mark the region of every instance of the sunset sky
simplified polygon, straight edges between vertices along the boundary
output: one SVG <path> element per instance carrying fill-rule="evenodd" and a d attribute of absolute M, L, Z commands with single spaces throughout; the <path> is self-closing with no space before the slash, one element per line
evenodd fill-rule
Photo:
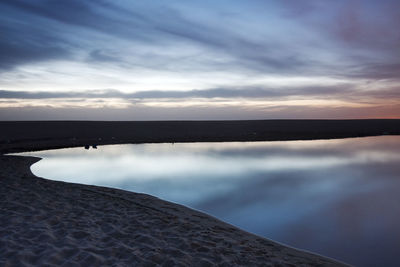
<path fill-rule="evenodd" d="M 400 1 L 396 0 L 269 0 L 135 1 L 88 1 L 76 0 L 60 1 L 1 0 L 0 8 L 0 120 L 46 120 L 50 119 L 133 120 L 230 119 L 289 119 L 400 118 Z"/>

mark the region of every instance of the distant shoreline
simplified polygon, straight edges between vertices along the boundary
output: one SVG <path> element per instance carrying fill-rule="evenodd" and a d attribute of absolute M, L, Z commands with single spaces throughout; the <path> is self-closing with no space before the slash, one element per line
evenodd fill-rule
<path fill-rule="evenodd" d="M 381 120 L 377 119 L 366 120 L 282 120 L 226 121 L 114 121 L 0 121 L 0 154 L 81 146 L 90 145 L 123 144 L 128 143 L 166 143 L 189 142 L 218 142 L 241 141 L 274 141 L 328 139 L 385 135 L 400 135 L 400 120 L 396 119 Z"/>

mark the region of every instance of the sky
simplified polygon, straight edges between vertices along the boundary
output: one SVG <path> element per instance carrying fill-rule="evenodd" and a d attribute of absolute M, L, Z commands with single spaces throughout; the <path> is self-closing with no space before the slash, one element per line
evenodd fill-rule
<path fill-rule="evenodd" d="M 0 120 L 211 120 L 234 119 L 344 119 L 367 118 L 400 118 L 400 0 L 262 0 L 144 1 L 102 0 L 92 1 L 70 0 L 1 0 L 0 8 Z"/>

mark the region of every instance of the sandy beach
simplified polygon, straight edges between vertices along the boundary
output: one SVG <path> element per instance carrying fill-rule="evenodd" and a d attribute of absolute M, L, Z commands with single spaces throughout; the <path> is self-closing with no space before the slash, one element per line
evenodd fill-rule
<path fill-rule="evenodd" d="M 167 202 L 149 195 L 108 188 L 52 181 L 34 176 L 29 168 L 40 158 L 0 155 L 0 210 L 0 266 L 7 266 L 144 266 L 327 266 L 347 266 L 342 263 L 325 257 L 288 247 L 244 231 L 205 214 L 174 203 Z M 96 141 L 87 137 L 72 140 L 58 137 L 49 140 L 45 135 L 28 136 L 36 131 L 24 132 L 20 135 L 2 137 L 1 153 L 45 149 L 52 147 L 68 147 Z M 109 143 L 124 143 L 126 138 L 108 140 Z M 14 130 L 4 128 L 6 133 Z M 97 141 L 106 143 L 105 138 Z M 98 136 L 104 136 L 100 131 Z M 72 133 L 65 133 L 66 137 Z"/>
<path fill-rule="evenodd" d="M 343 265 L 333 260 L 290 248 L 243 231 L 212 217 L 177 204 L 167 202 L 148 195 L 101 187 L 58 182 L 36 177 L 29 171 L 29 166 L 40 159 L 29 157 L 1 156 L 0 188 L 1 192 L 0 249 L 0 266 L 42 266 L 46 265 L 61 266 L 101 265 L 108 266 L 240 266 L 336 266 Z"/>

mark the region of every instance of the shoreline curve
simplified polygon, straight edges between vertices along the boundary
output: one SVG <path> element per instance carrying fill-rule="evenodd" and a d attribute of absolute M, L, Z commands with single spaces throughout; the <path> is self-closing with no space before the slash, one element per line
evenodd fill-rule
<path fill-rule="evenodd" d="M 175 203 L 165 201 L 153 196 L 104 187 L 69 183 L 49 180 L 35 176 L 30 170 L 30 166 L 41 159 L 35 157 L 9 156 L 0 155 L 1 218 L 0 231 L 4 233 L 0 238 L 0 265 L 44 265 L 80 265 L 84 264 L 99 265 L 127 265 L 193 266 L 350 266 L 333 259 L 283 245 L 274 241 L 249 233 L 206 214 Z"/>

